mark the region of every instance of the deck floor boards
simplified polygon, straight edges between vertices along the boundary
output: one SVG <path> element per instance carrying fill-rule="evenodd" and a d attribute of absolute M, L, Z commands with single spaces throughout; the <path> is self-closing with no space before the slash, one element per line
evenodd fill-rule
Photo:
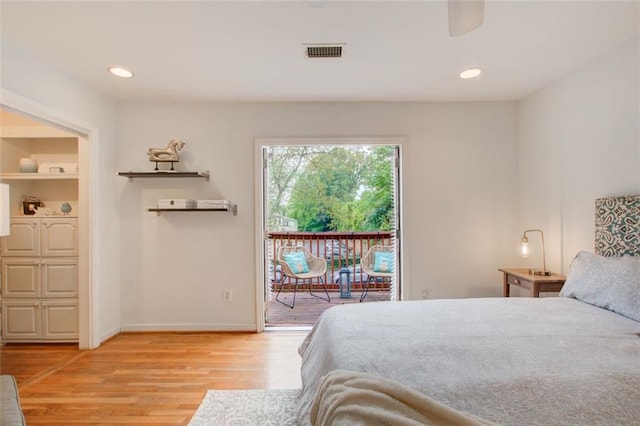
<path fill-rule="evenodd" d="M 306 290 L 297 293 L 294 308 L 290 308 L 274 300 L 269 301 L 269 312 L 267 325 L 272 326 L 281 327 L 310 326 L 314 324 L 323 312 L 333 306 L 345 304 L 359 303 L 360 291 L 352 292 L 352 297 L 349 299 L 340 298 L 340 292 L 329 292 L 331 301 L 329 302 L 313 297 Z M 390 300 L 390 291 L 371 290 L 362 303 L 372 303 Z M 289 304 L 291 304 L 293 297 L 293 293 L 286 293 L 282 292 L 279 298 Z M 321 290 L 314 290 L 314 294 L 319 295 L 325 295 Z M 271 298 L 275 300 L 275 293 Z"/>

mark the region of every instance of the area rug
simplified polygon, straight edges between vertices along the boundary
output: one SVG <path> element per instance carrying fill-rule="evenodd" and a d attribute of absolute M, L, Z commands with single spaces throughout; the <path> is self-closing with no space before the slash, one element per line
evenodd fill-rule
<path fill-rule="evenodd" d="M 267 425 L 280 426 L 296 424 L 297 405 L 300 389 L 260 389 L 256 390 L 209 390 L 205 396 L 201 404 L 188 424 L 194 426 L 214 425 L 219 426 L 258 426 Z"/>

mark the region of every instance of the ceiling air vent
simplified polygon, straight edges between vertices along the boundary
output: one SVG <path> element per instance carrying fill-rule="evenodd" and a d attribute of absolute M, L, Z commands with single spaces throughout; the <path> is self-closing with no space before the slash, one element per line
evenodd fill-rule
<path fill-rule="evenodd" d="M 343 44 L 324 44 L 322 45 L 305 45 L 306 55 L 310 58 L 341 58 L 343 53 Z"/>

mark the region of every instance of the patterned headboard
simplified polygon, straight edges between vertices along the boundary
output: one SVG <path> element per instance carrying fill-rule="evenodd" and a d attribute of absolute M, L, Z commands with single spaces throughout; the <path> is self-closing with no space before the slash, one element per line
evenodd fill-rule
<path fill-rule="evenodd" d="M 597 199 L 595 203 L 595 253 L 604 256 L 640 255 L 640 195 L 628 196 L 609 197 Z"/>

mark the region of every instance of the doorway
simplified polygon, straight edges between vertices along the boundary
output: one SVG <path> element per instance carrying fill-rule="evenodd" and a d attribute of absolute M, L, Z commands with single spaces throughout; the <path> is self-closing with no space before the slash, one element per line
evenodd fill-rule
<path fill-rule="evenodd" d="M 255 141 L 261 170 L 259 208 L 260 225 L 259 269 L 259 317 L 267 327 L 310 327 L 324 310 L 337 304 L 401 300 L 401 150 L 403 138 L 346 138 L 302 139 L 262 139 Z M 315 279 L 301 281 L 291 278 L 277 259 L 280 248 L 287 246 L 304 246 L 309 254 L 322 260 L 326 265 L 326 271 Z M 388 277 L 368 277 L 366 265 L 360 265 L 369 251 L 381 246 L 392 251 L 396 266 Z"/>

